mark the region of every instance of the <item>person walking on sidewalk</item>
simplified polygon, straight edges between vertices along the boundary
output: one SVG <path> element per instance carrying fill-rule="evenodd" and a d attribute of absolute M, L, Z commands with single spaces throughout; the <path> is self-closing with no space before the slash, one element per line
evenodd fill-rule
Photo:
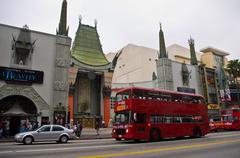
<path fill-rule="evenodd" d="M 83 124 L 79 123 L 77 125 L 77 136 L 80 137 L 82 132 L 82 125 Z"/>
<path fill-rule="evenodd" d="M 77 122 L 76 122 L 73 127 L 74 132 L 76 136 L 78 136 L 77 129 Z"/>
<path fill-rule="evenodd" d="M 99 133 L 99 122 L 97 120 L 95 123 L 95 127 L 97 135 L 98 137 Z"/>
<path fill-rule="evenodd" d="M 79 128 L 78 126 L 79 132 L 79 137 L 81 137 L 82 132 L 82 128 L 83 128 L 81 123 L 79 123 Z"/>

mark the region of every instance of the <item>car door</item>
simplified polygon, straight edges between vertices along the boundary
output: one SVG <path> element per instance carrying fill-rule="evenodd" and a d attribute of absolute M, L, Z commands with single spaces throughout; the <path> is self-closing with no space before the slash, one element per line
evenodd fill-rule
<path fill-rule="evenodd" d="M 56 140 L 58 140 L 61 134 L 64 133 L 64 128 L 60 126 L 56 125 L 53 125 L 52 128 L 51 135 L 51 139 Z"/>
<path fill-rule="evenodd" d="M 45 125 L 41 127 L 34 133 L 33 137 L 34 135 L 34 140 L 37 141 L 44 141 L 49 139 L 49 135 L 51 130 L 51 125 Z"/>

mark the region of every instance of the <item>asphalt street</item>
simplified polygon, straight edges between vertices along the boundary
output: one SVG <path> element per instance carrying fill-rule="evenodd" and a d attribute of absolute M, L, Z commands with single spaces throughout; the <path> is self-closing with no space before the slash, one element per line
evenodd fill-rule
<path fill-rule="evenodd" d="M 73 140 L 66 144 L 58 144 L 54 142 L 46 143 L 35 143 L 31 145 L 24 145 L 12 142 L 4 143 L 0 143 L 0 158 L 12 158 L 16 157 L 21 158 L 111 158 L 136 158 L 134 157 L 141 158 L 240 158 L 240 131 L 234 131 L 236 132 L 231 132 L 211 133 L 206 136 L 202 138 L 194 139 L 187 138 L 178 140 L 174 139 L 169 139 L 163 140 L 159 142 L 142 142 L 136 143 L 132 141 L 116 141 L 113 139 L 105 139 L 83 140 Z"/>

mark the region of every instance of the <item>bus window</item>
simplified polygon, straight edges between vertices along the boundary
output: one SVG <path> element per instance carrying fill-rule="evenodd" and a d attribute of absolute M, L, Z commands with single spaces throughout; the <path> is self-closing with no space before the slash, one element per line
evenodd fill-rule
<path fill-rule="evenodd" d="M 228 120 L 229 122 L 233 122 L 233 117 L 232 116 L 228 116 Z"/>
<path fill-rule="evenodd" d="M 227 116 L 224 116 L 223 119 L 224 122 L 227 122 L 228 119 Z"/>
<path fill-rule="evenodd" d="M 167 101 L 172 101 L 172 98 L 171 94 L 160 93 L 162 94 L 160 94 L 161 100 L 165 101 L 169 102 Z"/>
<path fill-rule="evenodd" d="M 193 121 L 192 116 L 183 116 L 182 118 L 182 122 L 185 123 L 192 123 Z"/>
<path fill-rule="evenodd" d="M 132 93 L 132 98 L 136 98 L 141 99 L 143 98 L 143 90 L 137 90 L 139 89 L 135 90 L 135 88 Z"/>
<path fill-rule="evenodd" d="M 181 95 L 172 95 L 172 100 L 173 102 L 177 102 L 182 103 L 183 102 L 182 97 Z"/>
<path fill-rule="evenodd" d="M 134 113 L 133 115 L 133 119 L 135 123 L 146 123 L 146 114 L 144 113 Z"/>
<path fill-rule="evenodd" d="M 173 116 L 167 115 L 168 116 L 164 116 L 164 123 L 173 123 L 174 121 Z"/>
<path fill-rule="evenodd" d="M 150 122 L 153 123 L 162 123 L 163 121 L 163 115 L 160 115 L 152 114 L 150 118 Z"/>
<path fill-rule="evenodd" d="M 192 96 L 189 96 L 186 95 L 182 96 L 182 98 L 183 102 L 188 103 L 192 103 L 193 99 Z"/>
<path fill-rule="evenodd" d="M 129 89 L 128 91 L 124 91 L 124 92 L 117 93 L 116 97 L 118 102 L 119 101 L 125 100 L 130 98 L 130 93 L 131 95 L 130 91 L 131 92 Z"/>
<path fill-rule="evenodd" d="M 148 94 L 148 98 L 151 99 L 156 99 L 160 97 L 159 94 L 159 92 L 155 91 L 149 91 Z"/>
<path fill-rule="evenodd" d="M 233 122 L 238 122 L 238 117 L 236 116 L 234 117 L 233 118 Z"/>
<path fill-rule="evenodd" d="M 173 118 L 173 122 L 176 123 L 182 123 L 182 118 L 180 117 L 174 116 Z"/>

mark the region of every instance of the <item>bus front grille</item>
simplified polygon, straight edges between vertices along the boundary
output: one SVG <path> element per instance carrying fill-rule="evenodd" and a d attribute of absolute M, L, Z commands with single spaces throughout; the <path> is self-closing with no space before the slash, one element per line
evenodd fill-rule
<path fill-rule="evenodd" d="M 124 129 L 116 129 L 116 134 L 118 135 L 122 135 L 126 134 L 126 130 Z"/>

